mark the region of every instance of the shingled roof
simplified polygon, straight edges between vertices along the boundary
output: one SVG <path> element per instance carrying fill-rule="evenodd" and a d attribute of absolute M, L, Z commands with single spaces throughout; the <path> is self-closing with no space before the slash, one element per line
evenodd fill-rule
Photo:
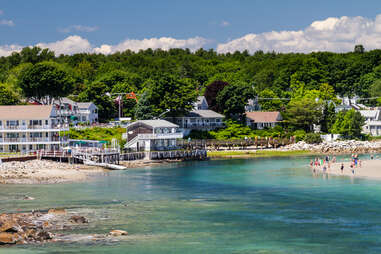
<path fill-rule="evenodd" d="M 251 120 L 257 123 L 265 123 L 280 122 L 282 118 L 280 114 L 281 113 L 276 111 L 274 112 L 263 112 L 257 111 L 255 112 L 246 112 L 246 117 Z"/>

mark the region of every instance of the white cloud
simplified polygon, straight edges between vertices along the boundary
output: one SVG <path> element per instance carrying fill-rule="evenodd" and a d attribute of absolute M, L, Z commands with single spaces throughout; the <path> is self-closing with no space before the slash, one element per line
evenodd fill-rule
<path fill-rule="evenodd" d="M 58 31 L 63 33 L 80 32 L 93 32 L 99 29 L 98 28 L 97 26 L 89 26 L 77 25 L 73 25 L 65 28 L 59 29 L 58 30 Z"/>
<path fill-rule="evenodd" d="M 188 48 L 194 51 L 202 47 L 210 41 L 200 37 L 196 37 L 182 40 L 168 37 L 154 38 L 139 40 L 126 40 L 116 45 L 112 45 L 104 44 L 99 47 L 94 47 L 88 40 L 77 35 L 69 36 L 63 40 L 49 43 L 39 43 L 34 45 L 43 48 L 48 48 L 56 53 L 56 55 L 65 54 L 72 54 L 85 52 L 92 53 L 98 53 L 109 54 L 129 49 L 133 51 L 138 51 L 141 49 L 146 49 L 150 48 L 155 49 L 160 48 L 164 50 L 167 50 L 171 48 Z M 13 52 L 18 52 L 24 47 L 20 45 L 7 45 L 1 46 L 0 44 L 0 56 L 9 56 Z"/>
<path fill-rule="evenodd" d="M 76 35 L 72 36 L 69 36 L 63 40 L 50 43 L 38 43 L 36 46 L 43 48 L 48 48 L 53 51 L 54 51 L 56 55 L 65 54 L 72 54 L 86 52 L 92 52 L 92 47 L 89 41 L 88 40 Z"/>
<path fill-rule="evenodd" d="M 98 53 L 108 54 L 129 49 L 133 51 L 137 51 L 146 49 L 150 48 L 155 49 L 160 48 L 164 50 L 167 50 L 171 48 L 188 48 L 193 51 L 200 48 L 209 41 L 201 37 L 195 37 L 187 39 L 176 39 L 169 37 L 163 37 L 159 38 L 153 38 L 140 40 L 128 39 L 116 45 L 111 45 L 105 44 L 98 47 L 93 50 Z"/>
<path fill-rule="evenodd" d="M 10 26 L 14 26 L 15 25 L 13 21 L 11 20 L 2 19 L 1 21 L 0 19 L 0 25 Z"/>
<path fill-rule="evenodd" d="M 362 44 L 368 50 L 377 48 L 381 48 L 381 15 L 378 15 L 374 20 L 365 18 L 360 16 L 356 17 L 349 17 L 345 16 L 338 18 L 331 17 L 324 20 L 314 22 L 303 30 L 295 31 L 274 31 L 257 34 L 252 33 L 225 43 L 218 44 L 217 51 L 222 53 L 247 50 L 252 53 L 258 50 L 282 52 L 301 52 L 324 51 L 342 52 L 353 51 L 355 44 Z"/>
<path fill-rule="evenodd" d="M 18 45 L 2 45 L 4 46 L 0 46 L 0 56 L 8 56 L 12 54 L 12 52 L 17 52 L 21 50 L 22 48 L 22 46 Z"/>
<path fill-rule="evenodd" d="M 223 27 L 231 26 L 229 25 L 231 24 L 227 21 L 222 21 L 220 25 Z"/>
<path fill-rule="evenodd" d="M 0 15 L 2 15 L 4 13 L 3 10 L 0 9 Z"/>

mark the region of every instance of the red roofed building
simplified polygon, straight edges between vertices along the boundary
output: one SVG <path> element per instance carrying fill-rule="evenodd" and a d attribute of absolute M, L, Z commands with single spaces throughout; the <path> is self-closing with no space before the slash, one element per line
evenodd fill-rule
<path fill-rule="evenodd" d="M 283 119 L 280 113 L 281 112 L 264 112 L 257 111 L 253 112 L 246 112 L 246 118 L 247 126 L 248 126 L 254 129 L 259 129 L 270 128 L 274 127 L 282 121 Z"/>

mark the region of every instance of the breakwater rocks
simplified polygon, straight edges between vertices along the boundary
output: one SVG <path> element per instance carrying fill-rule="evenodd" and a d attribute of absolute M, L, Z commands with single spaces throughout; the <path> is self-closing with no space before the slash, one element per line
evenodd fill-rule
<path fill-rule="evenodd" d="M 41 183 L 58 183 L 72 181 L 80 181 L 85 180 L 90 173 L 103 172 L 104 170 L 96 167 L 83 165 L 71 165 L 66 163 L 62 163 L 44 160 L 29 160 L 31 161 L 19 162 L 15 161 L 11 162 L 4 162 L 0 164 L 0 183 L 32 184 Z"/>
<path fill-rule="evenodd" d="M 36 244 L 50 242 L 73 242 L 83 240 L 100 241 L 115 240 L 115 237 L 126 236 L 128 233 L 122 230 L 113 230 L 106 234 L 78 235 L 62 234 L 73 229 L 83 227 L 89 225 L 89 220 L 83 216 L 70 214 L 64 209 L 51 209 L 46 212 L 35 211 L 28 213 L 6 213 L 0 214 L 0 245 L 29 244 Z"/>
<path fill-rule="evenodd" d="M 320 144 L 308 144 L 303 141 L 293 144 L 288 145 L 278 149 L 282 151 L 289 151 L 306 150 L 314 152 L 325 153 L 351 153 L 355 152 L 358 153 L 381 152 L 381 141 L 370 142 L 368 141 L 362 141 L 349 140 L 345 141 L 341 141 L 323 142 Z"/>

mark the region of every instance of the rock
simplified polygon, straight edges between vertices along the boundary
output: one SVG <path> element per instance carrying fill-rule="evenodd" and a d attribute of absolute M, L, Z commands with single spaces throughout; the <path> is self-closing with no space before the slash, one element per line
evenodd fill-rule
<path fill-rule="evenodd" d="M 43 241 L 53 239 L 54 235 L 50 232 L 46 231 L 41 231 L 37 233 L 37 238 L 39 241 Z"/>
<path fill-rule="evenodd" d="M 121 236 L 128 235 L 128 232 L 127 231 L 119 230 L 113 230 L 109 232 L 109 235 L 114 236 Z"/>
<path fill-rule="evenodd" d="M 88 223 L 88 220 L 83 216 L 74 215 L 68 220 L 72 223 L 79 223 L 77 224 L 82 223 L 80 224 Z"/>
<path fill-rule="evenodd" d="M 34 197 L 26 196 L 22 199 L 25 200 L 34 200 L 35 198 Z"/>
<path fill-rule="evenodd" d="M 0 233 L 0 244 L 14 244 L 18 241 L 22 239 L 21 238 L 17 233 L 1 232 Z"/>
<path fill-rule="evenodd" d="M 0 222 L 0 232 L 19 232 L 19 230 L 22 230 L 20 226 L 14 221 L 10 219 L 7 221 Z"/>
<path fill-rule="evenodd" d="M 48 214 L 61 215 L 66 215 L 66 210 L 64 209 L 58 209 L 52 208 L 54 209 L 49 209 L 48 212 Z"/>

